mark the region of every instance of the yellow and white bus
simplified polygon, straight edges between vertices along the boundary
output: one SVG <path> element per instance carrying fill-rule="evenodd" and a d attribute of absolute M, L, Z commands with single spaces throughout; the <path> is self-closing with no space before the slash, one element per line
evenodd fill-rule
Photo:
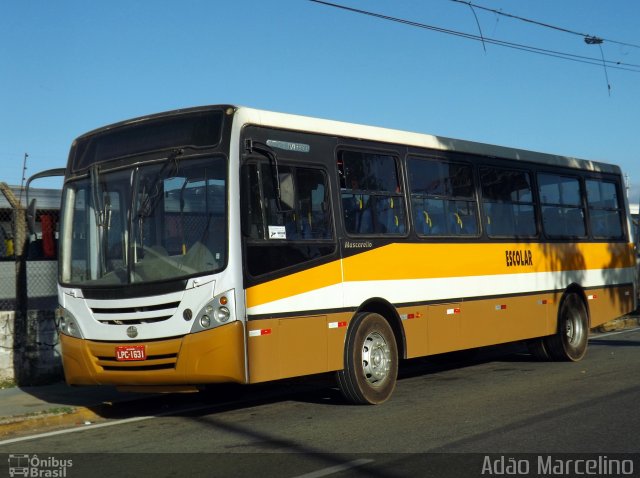
<path fill-rule="evenodd" d="M 433 136 L 224 105 L 174 111 L 126 121 L 87 133 L 73 142 L 65 175 L 60 228 L 59 316 L 64 370 L 68 384 L 108 384 L 144 390 L 188 390 L 212 383 L 231 382 L 247 384 L 335 371 L 340 388 L 349 402 L 377 404 L 389 398 L 395 386 L 399 360 L 514 341 L 526 341 L 536 358 L 577 362 L 585 354 L 589 329 L 636 309 L 636 260 L 631 223 L 620 168 L 607 164 Z"/>

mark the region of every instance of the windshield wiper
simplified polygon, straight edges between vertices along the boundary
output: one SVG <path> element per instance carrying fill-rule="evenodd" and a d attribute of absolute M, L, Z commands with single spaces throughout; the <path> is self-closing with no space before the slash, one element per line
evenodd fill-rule
<path fill-rule="evenodd" d="M 145 190 L 141 191 L 144 196 L 139 207 L 137 211 L 137 217 L 141 220 L 145 217 L 149 217 L 158 205 L 158 200 L 161 196 L 161 183 L 160 183 L 166 172 L 168 177 L 171 177 L 177 173 L 178 169 L 178 157 L 182 155 L 185 151 L 181 148 L 172 150 L 167 159 L 155 176 L 153 183 L 153 190 L 145 195 Z M 144 186 L 146 189 L 146 182 Z"/>
<path fill-rule="evenodd" d="M 103 274 L 106 270 L 106 258 L 104 252 L 106 249 L 106 239 L 105 228 L 109 228 L 110 218 L 110 212 L 108 220 L 106 216 L 104 197 L 100 182 L 100 173 L 98 164 L 94 164 L 90 169 L 92 199 L 95 218 L 97 229 L 97 252 L 100 264 L 100 269 Z"/>
<path fill-rule="evenodd" d="M 100 186 L 99 169 L 99 165 L 95 164 L 90 168 L 91 180 L 91 189 L 93 202 L 93 206 L 96 222 L 99 227 L 103 227 L 104 211 L 104 207 L 102 193 Z"/>

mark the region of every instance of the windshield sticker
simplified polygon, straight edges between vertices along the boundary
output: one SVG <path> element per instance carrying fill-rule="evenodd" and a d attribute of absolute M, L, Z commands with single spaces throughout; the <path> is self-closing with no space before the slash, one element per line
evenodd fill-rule
<path fill-rule="evenodd" d="M 286 230 L 285 226 L 279 226 L 269 225 L 268 227 L 269 235 L 269 239 L 286 239 Z"/>

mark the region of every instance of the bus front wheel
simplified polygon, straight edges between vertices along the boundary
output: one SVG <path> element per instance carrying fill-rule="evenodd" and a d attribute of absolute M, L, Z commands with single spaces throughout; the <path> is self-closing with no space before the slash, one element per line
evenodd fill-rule
<path fill-rule="evenodd" d="M 396 340 L 391 326 L 381 315 L 374 313 L 361 313 L 356 316 L 350 324 L 345 343 L 344 360 L 344 369 L 337 372 L 338 383 L 342 393 L 348 401 L 357 404 L 379 404 L 387 400 L 391 395 L 395 387 L 398 369 L 398 354 Z"/>
<path fill-rule="evenodd" d="M 586 353 L 589 330 L 589 323 L 588 316 L 585 304 L 581 297 L 576 293 L 569 293 L 563 298 L 558 315 L 558 330 L 556 334 L 545 339 L 545 347 L 550 355 L 551 359 L 559 361 L 571 361 L 575 362 L 581 360 Z"/>

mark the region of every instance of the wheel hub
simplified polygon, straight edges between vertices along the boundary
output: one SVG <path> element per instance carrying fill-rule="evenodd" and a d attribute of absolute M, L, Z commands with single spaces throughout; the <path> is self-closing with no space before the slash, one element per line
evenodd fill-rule
<path fill-rule="evenodd" d="M 367 381 L 372 384 L 376 384 L 382 381 L 388 376 L 391 364 L 391 354 L 389 346 L 381 335 L 377 332 L 373 332 L 366 337 L 363 346 L 362 354 L 363 370 Z"/>
<path fill-rule="evenodd" d="M 582 339 L 582 335 L 584 332 L 582 327 L 582 323 L 579 317 L 572 315 L 566 322 L 565 330 L 567 339 L 569 344 L 573 345 L 580 342 Z"/>

